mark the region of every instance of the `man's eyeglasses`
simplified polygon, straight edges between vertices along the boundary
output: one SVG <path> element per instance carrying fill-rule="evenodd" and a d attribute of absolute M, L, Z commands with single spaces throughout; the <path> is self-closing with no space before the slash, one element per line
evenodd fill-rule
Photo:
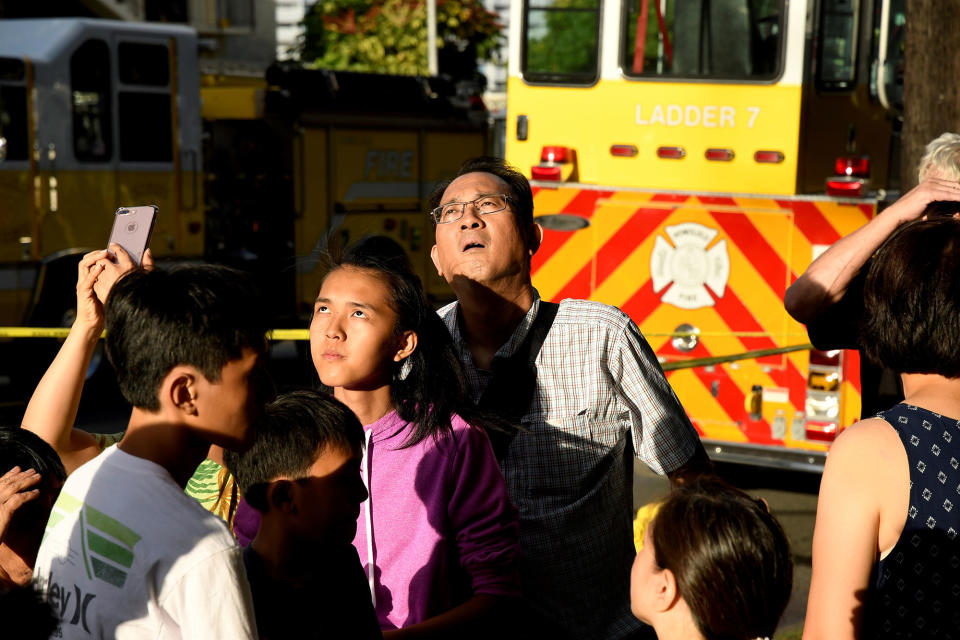
<path fill-rule="evenodd" d="M 500 212 L 507 207 L 509 196 L 502 194 L 491 194 L 482 196 L 472 201 L 466 202 L 449 202 L 441 205 L 431 211 L 431 216 L 436 224 L 444 224 L 454 222 L 462 218 L 468 205 L 473 205 L 478 214 L 483 215 Z"/>

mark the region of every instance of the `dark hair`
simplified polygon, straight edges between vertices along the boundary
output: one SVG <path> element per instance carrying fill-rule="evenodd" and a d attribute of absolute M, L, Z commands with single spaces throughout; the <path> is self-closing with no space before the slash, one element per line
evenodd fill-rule
<path fill-rule="evenodd" d="M 51 480 L 56 480 L 58 485 L 66 479 L 66 471 L 58 455 L 50 445 L 35 434 L 25 429 L 14 427 L 2 426 L 0 430 L 0 475 L 4 474 L 17 465 L 23 471 L 33 468 L 42 476 L 41 491 Z"/>
<path fill-rule="evenodd" d="M 60 620 L 49 603 L 32 584 L 14 587 L 7 591 L 0 590 L 0 618 L 5 637 L 13 637 L 19 640 L 46 640 L 51 636 L 60 624 Z"/>
<path fill-rule="evenodd" d="M 331 396 L 320 391 L 300 390 L 284 394 L 266 406 L 264 416 L 257 426 L 257 435 L 253 446 L 244 453 L 224 451 L 225 464 L 250 505 L 262 512 L 268 511 L 265 488 L 268 484 L 279 477 L 284 476 L 294 479 L 304 476 L 317 459 L 328 448 L 350 450 L 363 446 L 364 438 L 362 425 L 350 409 Z"/>
<path fill-rule="evenodd" d="M 882 246 L 873 260 L 864 283 L 864 313 L 860 328 L 863 348 L 870 359 L 900 373 L 930 373 L 952 378 L 960 377 L 960 282 L 960 220 L 939 216 L 923 220 L 917 220 L 901 226 Z"/>
<path fill-rule="evenodd" d="M 177 365 L 194 366 L 211 382 L 217 382 L 226 363 L 241 357 L 243 348 L 251 348 L 261 353 L 266 350 L 265 334 L 268 324 L 265 309 L 247 274 L 227 267 L 210 265 L 184 265 L 167 270 L 133 271 L 115 284 L 106 303 L 106 353 L 116 372 L 123 397 L 134 406 L 152 411 L 159 410 L 158 391 L 164 377 Z"/>
<path fill-rule="evenodd" d="M 658 510 L 652 525 L 652 539 L 656 564 L 662 569 L 669 569 L 675 576 L 679 593 L 687 604 L 697 627 L 707 640 L 740 640 L 762 637 L 773 637 L 777 624 L 789 600 L 792 586 L 792 564 L 788 542 L 780 525 L 762 502 L 716 478 L 700 478 L 673 491 Z"/>
<path fill-rule="evenodd" d="M 50 514 L 50 507 L 57 498 L 66 475 L 65 468 L 52 446 L 30 431 L 15 427 L 0 427 L 0 476 L 17 466 L 22 471 L 33 469 L 41 475 L 40 483 L 29 488 L 39 490 L 40 494 L 35 498 L 25 503 L 13 514 L 3 541 L 31 565 L 33 564 L 43 531 Z"/>
<path fill-rule="evenodd" d="M 429 205 L 431 210 L 439 206 L 444 192 L 455 179 L 465 174 L 479 172 L 493 175 L 505 182 L 508 187 L 511 207 L 515 215 L 519 226 L 523 229 L 533 226 L 533 199 L 532 192 L 528 179 L 518 170 L 501 158 L 482 156 L 465 161 L 454 177 L 440 182 L 434 189 L 429 198 Z"/>
<path fill-rule="evenodd" d="M 428 304 L 421 283 L 403 249 L 393 240 L 384 236 L 370 236 L 357 242 L 339 259 L 334 260 L 335 268 L 352 268 L 372 271 L 385 280 L 390 294 L 389 304 L 397 316 L 395 335 L 407 330 L 416 332 L 418 338 L 416 350 L 404 361 L 410 361 L 406 375 L 400 375 L 405 366 L 403 362 L 395 363 L 391 383 L 391 402 L 400 417 L 415 426 L 404 441 L 404 446 L 412 446 L 431 436 L 437 438 L 442 434 L 452 432 L 451 417 L 455 411 L 465 417 L 472 405 L 469 401 L 464 376 L 448 330 L 438 315 Z"/>

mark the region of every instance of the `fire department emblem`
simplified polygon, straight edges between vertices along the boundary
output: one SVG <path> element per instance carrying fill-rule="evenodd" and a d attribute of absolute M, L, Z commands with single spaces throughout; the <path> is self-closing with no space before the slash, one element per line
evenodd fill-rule
<path fill-rule="evenodd" d="M 661 297 L 662 301 L 683 309 L 695 309 L 714 305 L 715 301 L 708 288 L 719 298 L 723 297 L 730 270 L 730 264 L 725 238 L 710 246 L 719 231 L 697 223 L 689 222 L 663 228 L 669 240 L 658 234 L 651 255 L 650 268 L 654 292 L 658 293 L 669 287 Z"/>

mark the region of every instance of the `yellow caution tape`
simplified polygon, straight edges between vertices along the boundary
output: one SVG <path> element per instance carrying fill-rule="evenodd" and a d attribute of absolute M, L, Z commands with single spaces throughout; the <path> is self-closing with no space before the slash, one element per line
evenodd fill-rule
<path fill-rule="evenodd" d="M 69 333 L 70 328 L 44 327 L 0 327 L 0 338 L 56 338 L 61 339 L 66 338 Z M 275 329 L 268 332 L 267 337 L 271 340 L 309 340 L 309 329 Z"/>
<path fill-rule="evenodd" d="M 666 362 L 661 364 L 663 370 L 667 371 L 713 365 L 743 360 L 765 357 L 803 350 L 808 350 L 813 348 L 810 343 L 776 348 L 749 351 L 737 354 Z M 65 338 L 71 329 L 65 328 L 0 327 L 0 338 Z M 289 340 L 300 341 L 309 341 L 309 329 L 274 329 L 267 332 L 268 340 L 281 341 Z"/>
<path fill-rule="evenodd" d="M 286 340 L 305 341 L 309 341 L 309 329 L 273 329 L 266 334 L 269 340 L 281 341 Z"/>
<path fill-rule="evenodd" d="M 24 327 L 0 327 L 0 338 L 64 338 L 69 334 L 70 328 L 46 328 Z"/>

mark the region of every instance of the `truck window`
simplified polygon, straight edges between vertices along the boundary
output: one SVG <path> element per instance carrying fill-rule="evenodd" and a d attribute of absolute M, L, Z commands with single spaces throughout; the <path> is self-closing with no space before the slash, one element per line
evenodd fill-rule
<path fill-rule="evenodd" d="M 784 0 L 641 0 L 625 0 L 621 52 L 621 67 L 625 76 L 640 78 L 655 78 L 714 79 L 756 81 L 773 80 L 780 74 L 782 65 L 782 40 L 785 10 Z"/>
<path fill-rule="evenodd" d="M 522 69 L 524 79 L 531 82 L 574 84 L 592 84 L 598 78 L 598 59 L 600 16 L 599 0 L 528 0 L 524 4 Z"/>
<path fill-rule="evenodd" d="M 170 81 L 170 50 L 166 45 L 124 42 L 118 45 L 120 87 L 118 98 L 119 149 L 121 162 L 171 162 L 173 153 L 172 108 Z"/>
<path fill-rule="evenodd" d="M 112 156 L 112 146 L 110 68 L 110 52 L 106 42 L 98 39 L 91 39 L 82 44 L 71 57 L 70 66 L 73 130 L 73 145 L 74 155 L 77 160 L 85 162 L 108 162 Z"/>
<path fill-rule="evenodd" d="M 170 74 L 169 63 L 169 49 L 165 46 L 152 44 L 134 43 L 119 43 L 118 54 L 120 81 L 125 84 L 166 87 L 169 83 Z"/>
<path fill-rule="evenodd" d="M 857 44 L 859 5 L 858 0 L 824 0 L 822 7 L 820 30 L 820 42 L 816 70 L 816 83 L 820 90 L 846 90 L 852 88 L 856 80 Z"/>
<path fill-rule="evenodd" d="M 906 0 L 891 0 L 886 3 L 880 3 L 888 8 L 885 16 L 880 5 L 875 9 L 874 32 L 877 36 L 876 48 L 886 45 L 883 51 L 876 51 L 880 60 L 875 60 L 871 84 L 871 95 L 878 98 L 887 109 L 896 114 L 902 113 L 903 108 Z M 886 17 L 886 25 L 882 22 Z"/>

